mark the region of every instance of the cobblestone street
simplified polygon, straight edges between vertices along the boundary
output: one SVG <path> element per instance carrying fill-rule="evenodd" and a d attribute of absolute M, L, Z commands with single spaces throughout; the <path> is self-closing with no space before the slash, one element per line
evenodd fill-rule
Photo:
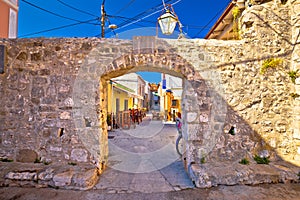
<path fill-rule="evenodd" d="M 175 147 L 175 142 L 177 135 L 177 131 L 174 123 L 163 123 L 160 121 L 151 120 L 151 116 L 148 115 L 143 121 L 133 129 L 127 130 L 123 130 L 117 129 L 109 133 L 110 138 L 109 141 L 110 152 L 109 159 L 109 166 L 100 177 L 99 181 L 95 188 L 108 193 L 129 193 L 136 192 L 151 193 L 177 191 L 183 189 L 194 188 L 193 184 L 186 173 L 182 162 L 176 152 Z M 161 148 L 164 152 L 154 153 L 155 159 L 146 156 L 154 152 L 159 152 Z M 166 146 L 170 146 L 167 148 L 163 148 Z M 156 161 L 161 163 L 155 163 Z"/>
<path fill-rule="evenodd" d="M 185 190 L 168 192 L 148 193 L 132 192 L 134 193 L 114 193 L 110 194 L 100 190 L 77 191 L 73 190 L 59 190 L 48 188 L 28 188 L 0 187 L 0 199 L 7 200 L 37 200 L 44 199 L 67 200 L 83 199 L 88 200 L 104 200 L 108 199 L 113 200 L 157 200 L 155 199 L 164 200 L 221 200 L 219 199 L 228 200 L 283 200 L 299 200 L 300 192 L 300 184 L 262 184 L 264 185 L 250 186 L 243 185 L 229 186 L 220 186 L 207 189 L 189 189 Z"/>

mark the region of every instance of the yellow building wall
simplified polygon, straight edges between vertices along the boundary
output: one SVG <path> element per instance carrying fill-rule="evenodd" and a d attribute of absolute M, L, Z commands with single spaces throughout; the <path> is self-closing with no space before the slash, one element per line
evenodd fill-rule
<path fill-rule="evenodd" d="M 107 90 L 107 103 L 108 101 L 107 106 L 107 112 L 110 113 L 112 112 L 112 84 L 108 83 Z"/>
<path fill-rule="evenodd" d="M 130 97 L 128 104 L 128 108 L 131 109 L 134 107 L 134 98 L 132 97 Z"/>
<path fill-rule="evenodd" d="M 174 98 L 173 94 L 169 92 L 166 92 L 164 95 L 164 109 L 166 116 L 166 120 L 168 121 L 172 121 L 174 116 L 173 115 L 173 110 L 175 110 L 175 117 L 177 117 L 178 113 L 181 113 L 181 99 L 177 98 Z M 173 106 L 172 104 L 172 100 L 177 100 L 176 106 Z"/>
<path fill-rule="evenodd" d="M 116 99 L 119 99 L 120 105 L 119 109 L 120 111 L 124 111 L 125 107 L 125 100 L 128 100 L 128 109 L 133 107 L 133 97 L 130 97 L 130 94 L 117 88 L 114 87 L 113 88 L 111 83 L 109 83 L 107 89 L 107 94 L 108 94 L 107 98 L 108 102 L 107 107 L 107 112 L 110 113 L 116 113 Z"/>
<path fill-rule="evenodd" d="M 172 117 L 171 108 L 173 96 L 172 93 L 168 92 L 165 93 L 165 97 L 164 100 L 165 98 L 164 107 L 165 111 L 167 115 L 167 121 L 171 121 Z"/>

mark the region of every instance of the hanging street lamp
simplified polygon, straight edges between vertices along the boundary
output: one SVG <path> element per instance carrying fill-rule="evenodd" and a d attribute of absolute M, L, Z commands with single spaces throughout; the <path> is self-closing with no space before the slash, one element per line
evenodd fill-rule
<path fill-rule="evenodd" d="M 158 22 L 160 26 L 162 33 L 166 35 L 171 35 L 173 32 L 175 28 L 178 21 L 178 18 L 171 13 L 170 10 L 167 10 L 165 14 L 161 15 L 158 19 Z"/>
<path fill-rule="evenodd" d="M 158 19 L 158 23 L 161 29 L 162 33 L 166 35 L 170 35 L 173 33 L 177 23 L 179 24 L 180 36 L 182 33 L 181 24 L 178 19 L 177 15 L 176 15 L 172 6 L 172 5 L 169 4 L 165 6 L 164 10 L 164 14 L 161 15 Z"/>

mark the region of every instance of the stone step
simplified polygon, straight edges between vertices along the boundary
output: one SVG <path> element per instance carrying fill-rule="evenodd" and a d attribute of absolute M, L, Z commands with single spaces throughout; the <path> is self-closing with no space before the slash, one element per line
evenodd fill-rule
<path fill-rule="evenodd" d="M 38 187 L 36 188 L 49 187 L 67 189 L 86 190 L 92 188 L 97 182 L 99 177 L 98 170 L 95 166 L 88 164 L 82 164 L 66 163 L 52 164 L 46 165 L 42 163 L 25 163 L 11 162 L 13 163 L 0 162 L 0 186 L 7 186 L 30 187 Z"/>
<path fill-rule="evenodd" d="M 279 183 L 296 182 L 300 182 L 299 179 L 300 168 L 292 165 L 288 163 L 281 161 L 283 162 L 270 163 L 269 165 L 261 164 L 254 164 L 244 165 L 237 163 L 218 163 L 192 164 L 189 168 L 189 174 L 191 178 L 197 187 L 202 188 L 209 188 L 214 186 L 223 185 L 236 185 L 240 184 L 247 185 L 254 185 L 266 183 Z"/>

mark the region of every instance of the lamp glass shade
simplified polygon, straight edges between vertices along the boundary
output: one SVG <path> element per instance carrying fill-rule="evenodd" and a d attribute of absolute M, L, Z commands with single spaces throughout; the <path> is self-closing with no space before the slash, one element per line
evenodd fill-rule
<path fill-rule="evenodd" d="M 178 19 L 173 15 L 169 12 L 167 10 L 167 12 L 158 18 L 158 20 L 162 33 L 166 35 L 171 35 L 173 32 L 176 26 L 176 24 L 178 21 Z"/>

